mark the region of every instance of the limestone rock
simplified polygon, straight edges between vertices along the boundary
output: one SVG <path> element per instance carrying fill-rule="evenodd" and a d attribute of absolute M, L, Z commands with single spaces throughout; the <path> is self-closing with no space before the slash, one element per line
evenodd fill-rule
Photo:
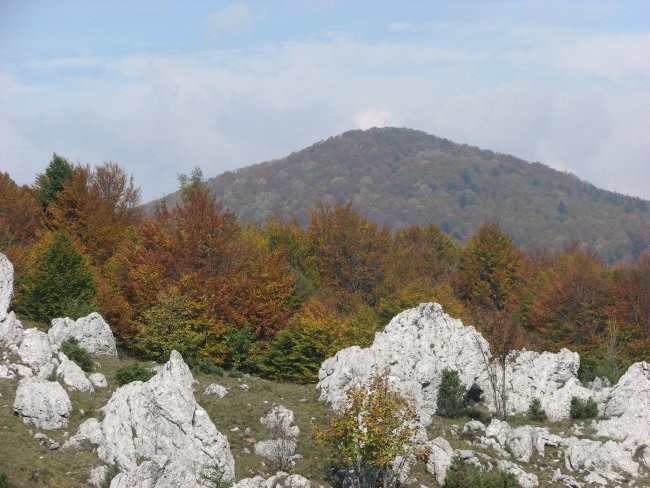
<path fill-rule="evenodd" d="M 59 345 L 69 338 L 74 337 L 79 343 L 79 345 L 95 356 L 117 357 L 117 351 L 114 337 L 109 326 L 98 313 L 94 312 L 87 316 L 79 318 L 75 321 L 69 318 L 57 318 L 52 320 L 48 335 L 52 344 Z"/>
<path fill-rule="evenodd" d="M 497 462 L 497 466 L 499 470 L 514 475 L 517 480 L 523 488 L 532 488 L 536 487 L 540 484 L 536 475 L 531 473 L 528 473 L 515 463 L 505 460 L 501 460 Z"/>
<path fill-rule="evenodd" d="M 13 372 L 24 378 L 32 377 L 33 376 L 33 372 L 31 368 L 22 364 L 10 363 L 8 367 Z"/>
<path fill-rule="evenodd" d="M 111 483 L 112 488 L 139 487 L 148 486 L 159 488 L 177 486 L 198 487 L 201 471 L 217 464 L 223 472 L 225 481 L 233 480 L 234 473 L 234 462 L 227 439 L 216 428 L 203 408 L 198 405 L 192 391 L 194 378 L 178 352 L 172 351 L 170 358 L 159 373 L 145 383 L 136 381 L 118 388 L 103 409 L 103 420 L 90 419 L 82 424 L 75 435 L 63 447 L 79 447 L 88 442 L 97 445 L 97 454 L 106 463 L 117 463 L 123 471 Z"/>
<path fill-rule="evenodd" d="M 59 383 L 47 381 L 37 378 L 24 378 L 20 383 L 17 389 L 13 409 L 15 414 L 25 423 L 46 430 L 58 429 L 67 426 L 72 407 L 69 397 L 63 388 Z"/>
<path fill-rule="evenodd" d="M 4 319 L 0 320 L 0 348 L 5 348 L 12 344 L 17 344 L 21 342 L 23 338 L 23 328 L 21 323 L 15 316 L 14 312 L 10 312 L 5 315 Z"/>
<path fill-rule="evenodd" d="M 205 389 L 204 394 L 205 395 L 213 395 L 219 398 L 224 398 L 228 393 L 228 389 L 216 383 L 212 383 Z"/>
<path fill-rule="evenodd" d="M 350 385 L 364 383 L 374 373 L 387 369 L 393 387 L 413 398 L 423 424 L 429 424 L 437 405 L 437 397 L 443 370 L 448 369 L 458 371 L 461 382 L 468 388 L 477 377 L 477 383 L 486 391 L 488 382 L 481 350 L 489 357 L 487 341 L 471 326 L 464 326 L 460 320 L 453 319 L 443 312 L 439 304 L 427 303 L 401 313 L 392 319 L 383 332 L 377 333 L 371 347 L 364 349 L 355 346 L 340 351 L 333 357 L 326 360 L 320 368 L 318 388 L 320 392 L 320 399 L 335 408 L 341 407 L 345 398 L 345 391 Z"/>
<path fill-rule="evenodd" d="M 83 371 L 77 364 L 72 361 L 61 351 L 58 356 L 60 363 L 57 369 L 57 378 L 60 378 L 70 389 L 87 393 L 93 393 L 94 389 L 92 384 Z"/>
<path fill-rule="evenodd" d="M 558 467 L 554 472 L 552 479 L 552 482 L 561 484 L 569 488 L 582 488 L 583 485 L 577 481 L 572 477 L 568 475 L 563 475 Z"/>
<path fill-rule="evenodd" d="M 276 405 L 266 414 L 260 418 L 260 422 L 272 433 L 277 436 L 287 438 L 294 438 L 298 436 L 300 432 L 299 426 L 291 425 L 294 421 L 294 415 L 293 411 L 281 405 Z"/>
<path fill-rule="evenodd" d="M 0 322 L 6 319 L 13 293 L 13 265 L 5 254 L 0 253 Z"/>
<path fill-rule="evenodd" d="M 93 373 L 91 373 L 88 378 L 92 384 L 94 386 L 98 388 L 106 388 L 108 385 L 107 380 L 104 374 L 97 372 Z"/>
<path fill-rule="evenodd" d="M 87 481 L 90 484 L 97 488 L 100 488 L 106 477 L 108 473 L 109 468 L 105 465 L 101 465 L 94 468 L 90 470 L 90 476 Z"/>
<path fill-rule="evenodd" d="M 17 352 L 23 363 L 29 366 L 40 376 L 48 376 L 53 369 L 51 363 L 52 353 L 50 347 L 50 342 L 46 333 L 42 332 L 35 328 L 31 328 L 24 331 L 23 339 Z"/>
<path fill-rule="evenodd" d="M 432 475 L 441 486 L 443 486 L 446 478 L 447 472 L 451 465 L 455 454 L 453 449 L 447 440 L 441 437 L 438 437 L 426 443 L 430 450 L 427 457 L 426 468 L 428 473 Z"/>
<path fill-rule="evenodd" d="M 232 488 L 311 488 L 311 482 L 302 476 L 296 474 L 290 475 L 287 473 L 281 471 L 266 479 L 258 475 L 252 478 L 245 478 L 234 484 Z"/>
<path fill-rule="evenodd" d="M 620 444 L 611 440 L 604 443 L 587 439 L 580 439 L 573 437 L 568 440 L 569 445 L 565 452 L 565 467 L 571 471 L 592 472 L 608 480 L 617 481 L 622 479 L 621 473 L 634 477 L 639 476 L 639 465 L 632 457 L 632 453 L 627 450 Z"/>
<path fill-rule="evenodd" d="M 293 440 L 285 439 L 275 439 L 271 440 L 260 441 L 254 444 L 254 452 L 258 455 L 285 469 L 291 467 L 292 463 L 292 457 L 297 446 Z"/>
<path fill-rule="evenodd" d="M 12 379 L 15 377 L 15 373 L 11 370 L 10 370 L 8 366 L 4 364 L 0 364 L 0 378 L 8 379 Z"/>

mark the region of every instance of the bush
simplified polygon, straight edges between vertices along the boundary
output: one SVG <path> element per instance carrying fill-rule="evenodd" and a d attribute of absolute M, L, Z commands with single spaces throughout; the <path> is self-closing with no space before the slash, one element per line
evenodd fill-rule
<path fill-rule="evenodd" d="M 457 371 L 444 369 L 440 386 L 438 391 L 437 408 L 436 414 L 446 417 L 455 418 L 460 416 L 464 413 L 466 391 L 460 381 L 459 376 Z"/>
<path fill-rule="evenodd" d="M 235 369 L 228 371 L 228 376 L 231 378 L 235 379 L 239 379 L 243 377 L 243 373 L 240 371 Z"/>
<path fill-rule="evenodd" d="M 587 419 L 596 417 L 598 413 L 597 404 L 591 397 L 585 402 L 574 396 L 571 400 L 570 411 L 570 415 L 572 419 Z"/>
<path fill-rule="evenodd" d="M 71 360 L 81 367 L 82 370 L 87 372 L 92 371 L 94 364 L 93 357 L 89 352 L 79 345 L 78 340 L 72 337 L 61 343 L 61 351 Z"/>
<path fill-rule="evenodd" d="M 115 376 L 120 385 L 124 385 L 134 381 L 141 381 L 145 382 L 155 375 L 154 372 L 135 362 L 129 365 L 126 365 L 118 369 Z"/>
<path fill-rule="evenodd" d="M 539 422 L 543 422 L 547 420 L 547 416 L 546 412 L 542 409 L 541 403 L 539 399 L 534 399 L 531 403 L 529 407 L 527 416 L 530 420 Z"/>
<path fill-rule="evenodd" d="M 200 360 L 193 365 L 193 369 L 203 373 L 212 375 L 223 376 L 224 372 L 224 368 L 219 365 L 209 359 L 205 358 Z"/>
<path fill-rule="evenodd" d="M 10 483 L 5 473 L 4 472 L 0 472 L 0 488 L 10 488 L 14 485 L 10 484 Z"/>
<path fill-rule="evenodd" d="M 521 488 L 520 484 L 512 474 L 495 471 L 487 472 L 483 472 L 474 466 L 469 464 L 457 457 L 452 464 L 447 474 L 444 486 L 446 488 Z"/>

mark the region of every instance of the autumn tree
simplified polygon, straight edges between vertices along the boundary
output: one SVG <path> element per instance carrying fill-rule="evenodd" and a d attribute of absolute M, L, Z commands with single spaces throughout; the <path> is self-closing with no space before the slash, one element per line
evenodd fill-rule
<path fill-rule="evenodd" d="M 54 153 L 52 159 L 49 164 L 44 173 L 38 174 L 34 185 L 37 193 L 37 198 L 44 209 L 52 202 L 55 201 L 58 195 L 63 189 L 65 184 L 72 178 L 74 170 L 74 166 L 66 159 Z"/>
<path fill-rule="evenodd" d="M 35 238 L 42 224 L 40 207 L 34 190 L 26 186 L 18 186 L 7 173 L 0 173 L 0 247 L 5 253 L 10 246 L 25 246 L 30 244 Z"/>

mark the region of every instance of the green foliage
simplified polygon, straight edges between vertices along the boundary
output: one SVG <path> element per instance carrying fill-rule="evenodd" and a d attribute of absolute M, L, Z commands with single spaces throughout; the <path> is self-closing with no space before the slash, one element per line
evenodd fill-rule
<path fill-rule="evenodd" d="M 224 335 L 222 343 L 227 348 L 228 354 L 228 363 L 231 368 L 238 370 L 244 368 L 250 364 L 250 356 L 255 344 L 255 332 L 248 326 L 247 325 L 237 328 L 231 326 Z"/>
<path fill-rule="evenodd" d="M 346 391 L 347 405 L 333 413 L 326 429 L 317 432 L 316 436 L 320 441 L 334 449 L 337 460 L 342 461 L 352 468 L 357 486 L 373 486 L 394 487 L 397 483 L 405 462 L 411 455 L 418 457 L 424 456 L 428 450 L 418 440 L 418 418 L 412 399 L 390 389 L 388 382 L 388 376 L 386 372 L 382 374 L 373 374 L 366 385 L 352 387 Z M 399 457 L 403 460 L 396 466 L 392 463 Z"/>
<path fill-rule="evenodd" d="M 212 488 L 230 488 L 233 484 L 232 480 L 228 480 L 224 479 L 224 469 L 220 464 L 215 462 L 214 464 L 206 467 L 201 471 L 200 476 L 203 485 Z"/>
<path fill-rule="evenodd" d="M 481 471 L 476 467 L 465 462 L 459 458 L 455 458 L 447 473 L 444 488 L 521 488 L 520 484 L 512 474 L 494 471 L 486 472 Z"/>
<path fill-rule="evenodd" d="M 225 373 L 223 367 L 209 359 L 203 358 L 193 364 L 193 368 L 203 373 L 213 375 L 221 376 Z"/>
<path fill-rule="evenodd" d="M 27 275 L 22 284 L 22 298 L 20 304 L 21 311 L 30 317 L 38 320 L 47 321 L 56 317 L 68 317 L 76 319 L 93 311 L 96 307 L 95 302 L 97 290 L 94 278 L 84 256 L 76 249 L 74 244 L 65 234 L 57 233 L 44 241 L 44 245 L 36 259 L 35 266 Z"/>
<path fill-rule="evenodd" d="M 194 167 L 190 175 L 180 174 L 177 175 L 179 186 L 179 191 L 181 195 L 181 199 L 185 202 L 188 201 L 192 192 L 197 192 L 208 193 L 209 190 L 203 176 L 203 173 L 200 167 Z"/>
<path fill-rule="evenodd" d="M 78 340 L 72 337 L 61 343 L 61 351 L 71 360 L 80 366 L 82 370 L 88 372 L 93 369 L 94 363 L 92 355 L 85 349 L 79 345 Z"/>
<path fill-rule="evenodd" d="M 236 369 L 233 369 L 228 371 L 228 377 L 236 379 L 239 379 L 243 377 L 243 373 L 240 371 Z"/>
<path fill-rule="evenodd" d="M 572 419 L 584 419 L 595 418 L 598 414 L 598 410 L 596 402 L 591 398 L 590 398 L 585 402 L 574 396 L 571 400 L 570 409 L 570 415 Z"/>
<path fill-rule="evenodd" d="M 542 409 L 541 403 L 539 399 L 534 399 L 529 406 L 529 411 L 528 409 L 527 415 L 528 419 L 539 422 L 543 422 L 547 420 L 547 416 L 546 412 Z"/>
<path fill-rule="evenodd" d="M 54 153 L 51 161 L 46 169 L 45 173 L 37 175 L 35 185 L 38 200 L 44 208 L 57 198 L 58 193 L 62 191 L 66 182 L 72 179 L 74 171 L 73 165 L 64 158 Z"/>
<path fill-rule="evenodd" d="M 443 370 L 441 383 L 438 391 L 437 408 L 436 414 L 446 417 L 457 418 L 463 414 L 465 407 L 465 402 L 466 390 L 460 381 L 458 372 L 452 370 L 447 369 Z"/>
<path fill-rule="evenodd" d="M 134 381 L 141 381 L 146 382 L 156 374 L 152 371 L 143 367 L 138 363 L 134 362 L 130 364 L 123 366 L 116 371 L 115 377 L 120 385 L 124 385 Z"/>

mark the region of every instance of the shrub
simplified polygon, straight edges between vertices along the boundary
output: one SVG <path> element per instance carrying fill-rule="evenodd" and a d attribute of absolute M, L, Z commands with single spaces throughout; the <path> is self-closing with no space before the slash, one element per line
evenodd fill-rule
<path fill-rule="evenodd" d="M 534 399 L 529 406 L 528 413 L 527 415 L 529 419 L 534 421 L 543 422 L 547 420 L 547 416 L 546 412 L 542 409 L 541 403 L 539 399 Z"/>
<path fill-rule="evenodd" d="M 129 365 L 126 365 L 118 369 L 115 376 L 120 385 L 124 385 L 134 381 L 141 381 L 145 382 L 155 375 L 154 372 L 135 362 Z"/>
<path fill-rule="evenodd" d="M 195 369 L 203 373 L 212 375 L 223 376 L 224 372 L 224 368 L 219 365 L 210 360 L 211 359 L 204 358 L 195 363 L 194 368 Z"/>
<path fill-rule="evenodd" d="M 520 484 L 512 474 L 497 471 L 483 472 L 474 466 L 467 463 L 459 458 L 456 458 L 447 473 L 444 488 L 521 488 Z"/>
<path fill-rule="evenodd" d="M 243 377 L 243 373 L 240 371 L 235 369 L 228 371 L 228 375 L 230 378 L 239 379 Z"/>
<path fill-rule="evenodd" d="M 463 414 L 465 406 L 465 401 L 466 391 L 460 381 L 459 376 L 457 371 L 444 369 L 440 386 L 438 391 L 437 410 L 437 414 L 445 417 L 456 418 Z"/>
<path fill-rule="evenodd" d="M 6 474 L 4 472 L 0 472 L 0 488 L 10 488 L 13 486 L 9 481 Z"/>
<path fill-rule="evenodd" d="M 248 359 L 254 346 L 255 336 L 255 332 L 247 325 L 239 328 L 229 327 L 223 338 L 223 344 L 228 350 L 228 361 L 232 369 L 240 369 L 248 365 Z"/>
<path fill-rule="evenodd" d="M 87 350 L 80 346 L 76 338 L 71 337 L 61 344 L 61 351 L 71 360 L 81 367 L 81 369 L 87 372 L 92 371 L 94 363 L 92 355 Z"/>
<path fill-rule="evenodd" d="M 597 404 L 591 397 L 585 402 L 574 396 L 571 400 L 570 411 L 570 415 L 572 419 L 582 419 L 595 418 L 598 413 Z"/>

